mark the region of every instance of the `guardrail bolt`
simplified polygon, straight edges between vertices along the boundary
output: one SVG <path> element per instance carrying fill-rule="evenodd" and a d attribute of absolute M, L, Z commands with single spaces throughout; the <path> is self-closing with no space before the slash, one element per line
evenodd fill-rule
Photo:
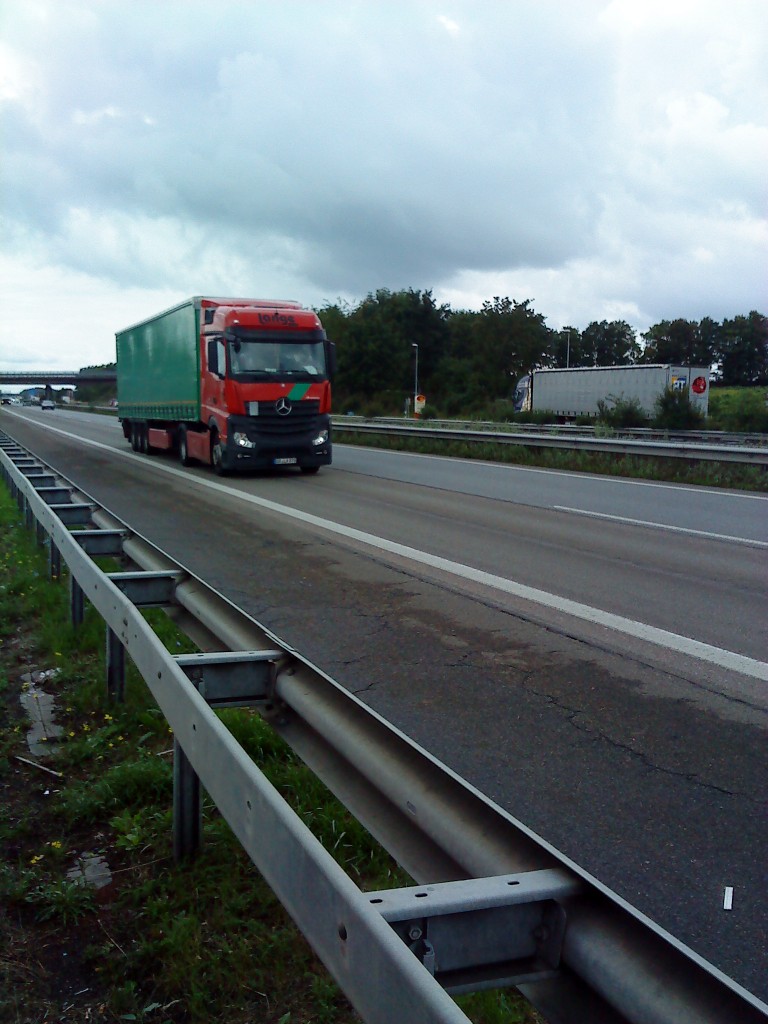
<path fill-rule="evenodd" d="M 422 935 L 422 929 L 417 926 L 411 926 L 408 932 L 409 938 L 413 941 L 420 939 Z"/>

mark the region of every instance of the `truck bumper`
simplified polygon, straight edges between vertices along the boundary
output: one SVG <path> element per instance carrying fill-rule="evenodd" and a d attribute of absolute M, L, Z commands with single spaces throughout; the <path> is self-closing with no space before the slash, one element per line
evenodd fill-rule
<path fill-rule="evenodd" d="M 283 436 L 265 436 L 259 433 L 253 420 L 234 417 L 230 420 L 225 451 L 226 468 L 230 471 L 243 471 L 285 466 L 296 466 L 307 469 L 312 469 L 332 463 L 332 446 L 330 418 L 322 415 L 311 428 L 300 433 Z"/>

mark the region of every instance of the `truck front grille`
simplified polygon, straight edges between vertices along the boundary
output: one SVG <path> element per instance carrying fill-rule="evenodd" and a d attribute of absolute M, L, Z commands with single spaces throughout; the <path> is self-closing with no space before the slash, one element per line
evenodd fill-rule
<path fill-rule="evenodd" d="M 256 423 L 259 434 L 263 436 L 279 436 L 284 437 L 296 434 L 302 434 L 312 429 L 319 412 L 319 399 L 306 399 L 290 402 L 290 412 L 278 412 L 276 402 L 259 401 L 258 406 L 258 416 Z"/>

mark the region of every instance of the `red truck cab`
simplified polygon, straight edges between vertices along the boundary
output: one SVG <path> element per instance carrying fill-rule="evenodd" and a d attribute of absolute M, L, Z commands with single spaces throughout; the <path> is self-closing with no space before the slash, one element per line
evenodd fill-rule
<path fill-rule="evenodd" d="M 295 303 L 283 302 L 227 306 L 203 299 L 201 313 L 201 417 L 211 433 L 211 460 L 217 471 L 293 464 L 310 473 L 331 462 L 331 378 L 334 368 L 334 347 L 328 342 L 317 314 Z"/>

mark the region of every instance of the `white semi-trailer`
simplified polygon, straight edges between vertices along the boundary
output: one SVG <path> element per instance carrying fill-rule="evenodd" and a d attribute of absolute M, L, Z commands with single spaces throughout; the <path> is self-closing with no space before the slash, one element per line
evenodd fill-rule
<path fill-rule="evenodd" d="M 565 369 L 540 369 L 519 379 L 514 394 L 514 411 L 548 411 L 565 419 L 599 415 L 598 403 L 602 401 L 610 405 L 620 400 L 637 401 L 647 416 L 653 415 L 656 400 L 667 389 L 688 393 L 692 406 L 703 415 L 707 416 L 710 368 L 679 366 L 664 364 L 643 365 L 569 368 Z"/>

